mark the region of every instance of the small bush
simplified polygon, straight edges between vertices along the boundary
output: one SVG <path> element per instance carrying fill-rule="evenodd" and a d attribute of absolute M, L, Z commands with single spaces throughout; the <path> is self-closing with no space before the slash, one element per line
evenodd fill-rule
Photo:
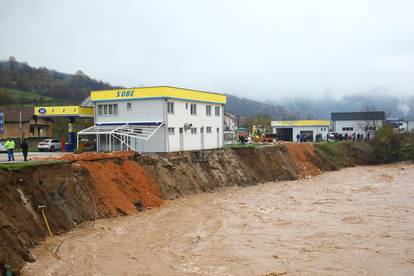
<path fill-rule="evenodd" d="M 414 134 L 405 134 L 403 138 L 403 142 L 401 147 L 401 151 L 403 158 L 403 160 L 410 160 L 414 161 Z"/>
<path fill-rule="evenodd" d="M 395 133 L 393 129 L 389 127 L 385 127 L 378 130 L 374 139 L 373 144 L 375 152 L 375 158 L 377 163 L 386 163 L 400 161 L 410 160 L 414 160 L 414 134 L 407 134 L 409 133 L 401 134 Z"/>

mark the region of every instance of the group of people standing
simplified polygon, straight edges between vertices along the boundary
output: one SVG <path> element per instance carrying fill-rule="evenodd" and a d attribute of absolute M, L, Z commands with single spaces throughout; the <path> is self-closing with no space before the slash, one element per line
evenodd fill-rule
<path fill-rule="evenodd" d="M 7 151 L 8 157 L 8 161 L 15 161 L 14 155 L 14 151 L 16 144 L 13 139 L 9 138 L 8 138 L 4 145 Z M 27 160 L 28 154 L 28 148 L 29 148 L 28 144 L 26 140 L 22 139 L 20 146 L 21 147 L 24 159 L 24 161 L 29 161 Z"/>
<path fill-rule="evenodd" d="M 299 142 L 313 142 L 313 136 L 311 135 L 297 134 L 296 137 L 296 141 Z"/>
<path fill-rule="evenodd" d="M 364 140 L 364 138 L 368 139 L 370 138 L 369 132 L 367 136 L 368 137 L 364 137 L 364 134 L 354 133 L 343 133 L 345 134 L 339 133 L 334 133 L 334 140 L 337 141 L 360 141 Z M 330 134 L 327 134 L 327 139 L 329 138 L 328 135 Z"/>
<path fill-rule="evenodd" d="M 356 133 L 343 133 L 345 134 L 340 133 L 336 133 L 328 134 L 330 133 L 326 134 L 326 141 L 332 140 L 339 141 L 361 141 L 365 140 L 370 139 L 370 134 L 368 133 L 366 137 L 364 134 Z M 296 137 L 296 142 L 313 142 L 313 136 L 311 135 L 297 134 Z M 324 140 L 322 134 L 316 134 L 315 137 L 315 142 L 319 142 Z"/>

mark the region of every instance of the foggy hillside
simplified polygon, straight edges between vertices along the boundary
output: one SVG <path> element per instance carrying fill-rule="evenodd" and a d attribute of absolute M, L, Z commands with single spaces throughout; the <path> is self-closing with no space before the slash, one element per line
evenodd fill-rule
<path fill-rule="evenodd" d="M 91 78 L 80 70 L 73 74 L 64 73 L 43 67 L 38 68 L 30 66 L 25 62 L 19 62 L 12 57 L 7 60 L 0 61 L 0 88 L 7 88 L 10 90 L 0 90 L 0 96 L 8 100 L 0 102 L 0 105 L 27 103 L 29 99 L 20 99 L 14 95 L 7 95 L 6 92 L 11 91 L 15 91 L 9 89 L 16 89 L 37 94 L 41 96 L 64 100 L 68 103 L 79 104 L 84 98 L 88 96 L 91 90 L 112 89 L 120 88 L 122 86 L 115 86 L 105 82 Z M 272 104 L 268 104 L 231 95 L 228 95 L 228 102 L 226 106 L 226 110 L 235 114 L 249 117 L 258 114 L 270 115 L 275 118 L 284 118 L 286 112 L 282 107 Z"/>
<path fill-rule="evenodd" d="M 372 110 L 385 111 L 387 116 L 399 118 L 404 117 L 414 117 L 414 96 L 401 97 L 381 94 L 375 95 L 370 93 L 368 94 L 353 94 L 345 96 L 338 100 L 328 97 L 314 100 L 310 99 L 302 99 L 298 98 L 289 100 L 286 100 L 276 103 L 284 107 L 284 109 L 295 114 L 295 117 L 299 116 L 302 119 L 313 119 L 317 118 L 326 119 L 330 119 L 330 112 L 353 111 L 362 111 L 367 107 Z"/>
<path fill-rule="evenodd" d="M 258 114 L 271 116 L 274 119 L 280 120 L 287 119 L 329 119 L 332 111 L 361 111 L 366 106 L 378 110 L 383 110 L 391 117 L 400 117 L 405 116 L 414 117 L 414 96 L 409 96 L 402 98 L 395 96 L 372 94 L 356 94 L 345 96 L 339 100 L 328 97 L 317 99 L 310 99 L 298 98 L 274 102 L 270 101 L 264 102 L 243 98 L 233 95 L 228 95 L 228 101 L 226 106 L 226 110 L 235 114 L 250 117 Z M 25 62 L 19 62 L 12 57 L 7 60 L 0 61 L 0 88 L 7 88 L 12 90 L 16 89 L 37 94 L 43 97 L 50 97 L 49 100 L 56 99 L 63 100 L 67 103 L 78 104 L 87 96 L 91 90 L 110 89 L 120 88 L 122 86 L 115 86 L 105 82 L 91 78 L 80 70 L 73 74 L 64 73 L 43 67 L 38 68 L 30 66 Z M 22 99 L 16 98 L 14 101 L 12 95 L 7 95 L 5 91 L 1 92 L 3 100 L 0 105 L 27 103 L 28 99 Z"/>

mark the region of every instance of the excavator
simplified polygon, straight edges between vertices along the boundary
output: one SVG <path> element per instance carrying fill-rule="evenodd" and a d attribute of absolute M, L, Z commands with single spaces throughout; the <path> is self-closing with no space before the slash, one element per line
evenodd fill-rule
<path fill-rule="evenodd" d="M 277 134 L 271 134 L 259 133 L 259 132 L 254 124 L 252 128 L 252 138 L 253 142 L 258 143 L 271 143 L 277 140 Z"/>

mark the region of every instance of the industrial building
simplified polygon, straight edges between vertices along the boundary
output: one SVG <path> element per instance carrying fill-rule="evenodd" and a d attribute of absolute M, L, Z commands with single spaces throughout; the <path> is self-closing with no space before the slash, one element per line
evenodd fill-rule
<path fill-rule="evenodd" d="M 165 152 L 221 148 L 223 144 L 224 112 L 227 97 L 222 94 L 166 86 L 92 91 L 90 99 L 94 107 L 94 126 L 78 132 L 78 136 L 92 135 L 96 137 L 97 151 L 105 151 L 124 150 L 129 149 L 140 152 Z"/>
<path fill-rule="evenodd" d="M 330 122 L 325 120 L 294 120 L 292 121 L 272 121 L 271 123 L 272 129 L 274 134 L 277 134 L 278 140 L 285 141 L 297 141 L 297 137 L 306 137 L 308 141 L 316 141 L 318 136 L 325 140 L 329 131 Z"/>
<path fill-rule="evenodd" d="M 373 138 L 375 134 L 375 131 L 383 126 L 385 122 L 385 111 L 369 111 L 367 112 L 335 112 L 331 113 L 331 124 L 332 132 L 342 134 L 348 134 L 363 135 L 364 138 Z"/>

